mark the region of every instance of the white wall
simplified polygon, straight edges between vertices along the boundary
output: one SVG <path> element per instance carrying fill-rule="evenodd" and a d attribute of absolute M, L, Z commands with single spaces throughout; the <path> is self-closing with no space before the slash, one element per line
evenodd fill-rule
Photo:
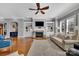
<path fill-rule="evenodd" d="M 3 19 L 7 21 L 3 22 L 8 24 L 6 26 L 7 28 L 7 32 L 6 37 L 10 37 L 11 27 L 11 20 L 9 19 Z"/>
<path fill-rule="evenodd" d="M 18 35 L 19 37 L 23 37 L 24 33 L 24 20 L 22 19 L 18 19 Z"/>
<path fill-rule="evenodd" d="M 18 24 L 18 35 L 19 37 L 23 37 L 24 29 L 24 22 L 22 18 L 18 19 L 10 18 L 5 18 L 7 19 L 3 19 L 5 20 L 4 23 L 7 23 L 7 32 L 6 37 L 10 37 L 10 31 L 11 33 L 13 29 L 12 28 L 12 22 L 17 22 Z"/>
<path fill-rule="evenodd" d="M 3 23 L 7 23 L 6 27 L 7 31 L 6 37 L 10 37 L 10 31 L 11 33 L 13 29 L 12 28 L 12 22 L 17 22 L 17 20 L 13 18 L 6 18 L 4 19 L 3 17 L 4 22 L 3 20 Z"/>

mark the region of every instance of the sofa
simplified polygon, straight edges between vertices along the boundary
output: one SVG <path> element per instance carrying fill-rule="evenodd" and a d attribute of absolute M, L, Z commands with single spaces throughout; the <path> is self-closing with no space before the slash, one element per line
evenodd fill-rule
<path fill-rule="evenodd" d="M 67 48 L 73 47 L 74 43 L 78 43 L 79 41 L 77 38 L 79 37 L 76 35 L 75 35 L 71 37 L 67 37 L 69 36 L 65 37 L 65 35 L 61 34 L 57 34 L 56 36 L 51 36 L 50 40 L 54 42 L 55 44 L 61 48 L 66 51 L 67 50 L 69 49 Z"/>

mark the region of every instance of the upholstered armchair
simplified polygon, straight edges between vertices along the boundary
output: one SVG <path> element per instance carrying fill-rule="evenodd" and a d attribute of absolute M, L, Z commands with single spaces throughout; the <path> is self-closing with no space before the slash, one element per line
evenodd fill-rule
<path fill-rule="evenodd" d="M 5 40 L 4 36 L 2 35 L 0 35 L 0 50 L 1 48 L 10 47 L 8 46 L 12 45 L 12 41 L 9 39 L 10 40 Z"/>

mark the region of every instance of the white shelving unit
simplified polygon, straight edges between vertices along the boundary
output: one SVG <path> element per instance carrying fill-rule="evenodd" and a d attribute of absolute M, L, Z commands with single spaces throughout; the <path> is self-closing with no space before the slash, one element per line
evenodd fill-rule
<path fill-rule="evenodd" d="M 50 20 L 49 20 L 47 21 L 46 22 L 46 29 L 47 37 L 49 37 L 49 36 L 54 34 L 54 21 Z"/>
<path fill-rule="evenodd" d="M 27 19 L 29 20 L 24 20 L 24 36 L 27 37 L 32 37 L 32 31 L 33 33 L 32 28 L 32 22 L 33 24 L 32 19 Z"/>

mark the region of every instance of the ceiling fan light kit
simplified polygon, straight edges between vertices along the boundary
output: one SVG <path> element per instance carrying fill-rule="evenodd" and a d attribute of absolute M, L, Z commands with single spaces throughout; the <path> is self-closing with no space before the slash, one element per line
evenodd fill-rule
<path fill-rule="evenodd" d="M 29 10 L 35 10 L 37 12 L 34 14 L 38 14 L 39 12 L 39 11 L 43 14 L 45 14 L 44 10 L 50 9 L 49 8 L 49 6 L 46 6 L 42 8 L 40 8 L 40 3 L 36 3 L 37 9 L 29 8 Z"/>

